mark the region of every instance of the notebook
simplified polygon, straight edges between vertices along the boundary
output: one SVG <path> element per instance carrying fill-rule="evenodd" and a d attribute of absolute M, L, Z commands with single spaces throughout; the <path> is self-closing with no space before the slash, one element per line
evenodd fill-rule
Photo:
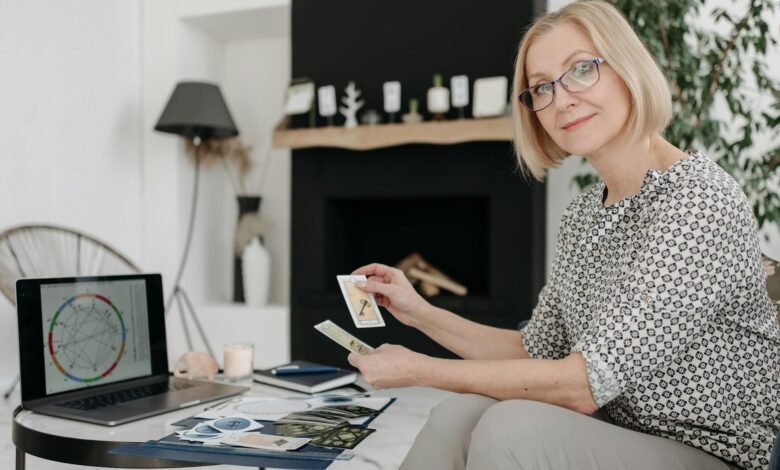
<path fill-rule="evenodd" d="M 295 375 L 274 375 L 272 372 L 276 368 L 254 371 L 254 381 L 261 383 L 289 389 L 311 394 L 333 389 L 354 383 L 359 375 L 353 371 L 342 369 L 333 372 L 315 373 Z M 294 361 L 286 365 L 297 365 L 302 368 L 311 367 L 325 367 L 320 364 L 304 361 Z"/>
<path fill-rule="evenodd" d="M 242 393 L 249 388 L 230 385 L 189 380 L 169 377 L 162 283 L 160 274 L 137 274 L 133 275 L 34 279 L 20 279 L 16 284 L 22 402 L 23 407 L 39 413 L 110 426 Z"/>

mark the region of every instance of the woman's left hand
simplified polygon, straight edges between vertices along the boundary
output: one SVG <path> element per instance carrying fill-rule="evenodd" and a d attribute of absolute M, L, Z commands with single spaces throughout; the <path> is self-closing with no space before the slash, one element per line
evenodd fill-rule
<path fill-rule="evenodd" d="M 414 352 L 400 345 L 384 344 L 369 353 L 361 355 L 350 353 L 348 357 L 349 363 L 359 369 L 364 379 L 368 384 L 377 389 L 412 386 L 419 384 L 420 372 L 430 358 L 426 355 Z"/>

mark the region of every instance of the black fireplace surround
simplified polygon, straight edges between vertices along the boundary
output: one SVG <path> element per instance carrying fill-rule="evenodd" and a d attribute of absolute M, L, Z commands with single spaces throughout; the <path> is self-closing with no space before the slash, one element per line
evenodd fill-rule
<path fill-rule="evenodd" d="M 357 329 L 352 322 L 336 282 L 336 275 L 348 273 L 372 261 L 393 265 L 414 251 L 470 290 L 463 298 L 444 292 L 430 302 L 482 323 L 511 328 L 529 317 L 545 278 L 545 185 L 526 181 L 518 173 L 510 142 L 473 142 L 454 145 L 406 145 L 368 151 L 355 151 L 333 148 L 292 150 L 291 311 L 292 358 L 346 366 L 346 352 L 313 329 L 315 324 L 329 318 L 373 346 L 394 342 L 431 355 L 451 355 L 417 331 L 400 324 L 385 311 L 386 328 Z M 421 112 L 426 113 L 424 98 L 434 73 L 442 73 L 446 87 L 451 76 L 466 73 L 472 85 L 476 78 L 503 75 L 511 78 L 517 44 L 535 12 L 544 11 L 544 1 L 519 2 L 515 0 L 403 0 L 366 2 L 355 0 L 292 0 L 292 77 L 311 77 L 317 86 L 334 85 L 340 97 L 349 80 L 355 82 L 367 109 L 382 110 L 382 81 L 399 80 L 402 84 L 402 113 L 408 112 L 408 99 L 419 98 Z M 307 116 L 292 119 L 295 127 L 308 126 Z M 457 111 L 451 110 L 447 119 L 457 119 Z M 343 125 L 343 116 L 336 115 L 336 125 Z M 318 117 L 317 126 L 325 126 L 324 118 Z"/>
<path fill-rule="evenodd" d="M 421 352 L 447 357 L 448 353 L 418 332 L 396 322 L 388 312 L 384 312 L 387 328 L 355 329 L 336 282 L 336 274 L 348 274 L 361 265 L 376 262 L 393 265 L 412 252 L 418 252 L 433 265 L 470 290 L 463 298 L 444 291 L 430 302 L 482 323 L 511 328 L 530 315 L 544 278 L 545 197 L 543 184 L 527 184 L 515 171 L 511 147 L 505 141 L 444 146 L 410 145 L 366 153 L 335 149 L 297 150 L 293 159 L 291 328 L 293 358 L 345 365 L 345 352 L 314 330 L 312 325 L 329 318 L 375 347 L 385 342 L 404 345 Z"/>

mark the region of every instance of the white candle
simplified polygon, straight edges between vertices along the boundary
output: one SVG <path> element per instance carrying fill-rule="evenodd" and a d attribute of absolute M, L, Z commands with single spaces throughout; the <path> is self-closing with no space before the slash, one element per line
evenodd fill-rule
<path fill-rule="evenodd" d="M 250 343 L 233 343 L 225 346 L 223 351 L 224 375 L 226 378 L 238 380 L 251 377 L 253 373 L 253 368 L 254 346 Z"/>

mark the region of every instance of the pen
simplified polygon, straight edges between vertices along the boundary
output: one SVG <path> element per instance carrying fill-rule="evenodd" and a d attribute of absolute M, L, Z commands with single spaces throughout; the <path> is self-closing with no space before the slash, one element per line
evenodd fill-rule
<path fill-rule="evenodd" d="M 316 373 L 335 372 L 340 369 L 336 367 L 326 366 L 318 366 L 316 367 L 281 367 L 272 369 L 271 374 L 279 376 L 286 375 L 290 375 L 309 374 Z"/>
<path fill-rule="evenodd" d="M 231 398 L 229 398 L 211 405 L 203 409 L 203 411 L 213 410 L 217 410 L 223 408 L 229 404 L 231 403 L 240 401 L 242 399 L 239 397 L 237 398 L 235 397 Z"/>

